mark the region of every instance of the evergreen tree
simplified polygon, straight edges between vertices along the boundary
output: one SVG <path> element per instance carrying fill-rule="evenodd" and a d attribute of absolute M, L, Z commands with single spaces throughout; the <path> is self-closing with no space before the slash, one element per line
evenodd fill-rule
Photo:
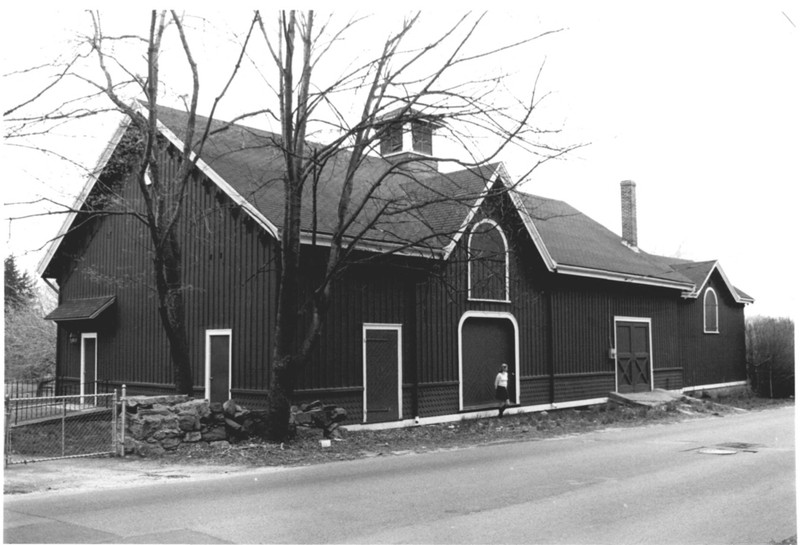
<path fill-rule="evenodd" d="M 20 273 L 13 255 L 6 257 L 4 262 L 5 306 L 5 310 L 18 309 L 30 302 L 35 296 L 33 279 L 25 272 Z"/>

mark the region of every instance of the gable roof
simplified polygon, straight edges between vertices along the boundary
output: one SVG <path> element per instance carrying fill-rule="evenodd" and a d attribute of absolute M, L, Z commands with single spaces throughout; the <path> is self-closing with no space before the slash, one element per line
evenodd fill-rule
<path fill-rule="evenodd" d="M 753 298 L 731 284 L 718 261 L 714 260 L 702 262 L 694 262 L 686 260 L 672 259 L 673 263 L 672 268 L 681 274 L 691 279 L 695 287 L 692 291 L 684 294 L 684 298 L 697 298 L 708 283 L 712 274 L 716 270 L 720 275 L 727 288 L 737 303 L 750 303 L 755 302 Z M 666 262 L 670 259 L 661 257 L 660 259 Z"/>
<path fill-rule="evenodd" d="M 619 236 L 564 202 L 528 194 L 515 189 L 501 162 L 447 173 L 432 171 L 412 173 L 398 169 L 383 157 L 367 156 L 361 163 L 354 179 L 351 209 L 363 205 L 345 234 L 345 242 L 357 241 L 357 248 L 447 259 L 470 224 L 495 181 L 499 180 L 509 189 L 508 193 L 547 269 L 554 273 L 657 286 L 683 291 L 684 297 L 696 297 L 715 268 L 719 271 L 737 302 L 745 304 L 754 300 L 731 285 L 717 261 L 699 263 L 649 254 L 626 246 Z M 279 135 L 243 125 L 214 120 L 201 157 L 197 162 L 198 168 L 267 232 L 279 240 L 282 229 L 284 199 L 283 172 L 284 164 Z M 301 220 L 302 242 L 307 243 L 314 238 L 319 245 L 329 244 L 337 224 L 339 195 L 350 156 L 346 149 L 335 153 L 318 168 L 314 182 L 304 186 L 304 206 Z M 159 130 L 177 149 L 181 149 L 187 112 L 159 106 Z M 45 271 L 60 242 L 58 237 L 39 266 L 40 275 Z M 88 181 L 78 201 L 86 199 L 97 178 L 95 174 Z M 95 170 L 98 175 L 113 150 L 111 144 Z M 60 233 L 60 238 L 69 228 L 74 217 L 68 219 Z M 115 138 L 117 143 L 127 124 L 123 123 Z M 309 149 L 323 151 L 321 146 L 309 142 Z M 198 127 L 205 127 L 206 118 L 198 117 Z"/>
<path fill-rule="evenodd" d="M 616 234 L 564 202 L 518 192 L 518 199 L 522 207 L 521 213 L 529 217 L 529 223 L 534 226 L 552 259 L 552 270 L 560 273 L 601 278 L 681 289 L 691 289 L 693 285 L 690 279 L 676 271 L 671 267 L 643 252 L 637 252 L 622 243 L 622 239 Z"/>
<path fill-rule="evenodd" d="M 393 249 L 402 253 L 418 253 L 431 256 L 441 255 L 450 238 L 459 228 L 462 219 L 485 191 L 489 178 L 496 169 L 490 165 L 448 173 L 432 172 L 416 176 L 398 169 L 382 157 L 366 156 L 359 166 L 354 179 L 350 211 L 358 211 L 356 218 L 345 232 L 345 238 L 358 239 L 361 248 Z M 282 229 L 284 194 L 283 178 L 284 160 L 279 144 L 281 137 L 274 133 L 240 125 L 232 125 L 214 120 L 198 166 L 211 179 L 248 204 L 250 212 L 272 227 L 268 230 L 278 238 Z M 318 243 L 324 244 L 335 232 L 338 221 L 338 203 L 350 155 L 343 149 L 326 160 L 315 174 L 316 183 L 305 183 L 301 228 L 308 239 L 313 231 Z M 183 145 L 182 136 L 186 113 L 161 106 L 159 112 L 162 133 L 181 150 Z M 198 117 L 198 127 L 203 127 L 208 120 Z M 311 149 L 321 150 L 320 146 L 309 143 Z"/>
<path fill-rule="evenodd" d="M 101 153 L 94 168 L 90 170 L 81 192 L 77 195 L 73 205 L 69 210 L 58 232 L 47 247 L 36 269 L 39 276 L 43 275 L 48 265 L 55 256 L 65 236 L 69 231 L 82 206 L 92 191 L 98 179 L 129 126 L 130 122 L 129 117 L 124 117 Z"/>

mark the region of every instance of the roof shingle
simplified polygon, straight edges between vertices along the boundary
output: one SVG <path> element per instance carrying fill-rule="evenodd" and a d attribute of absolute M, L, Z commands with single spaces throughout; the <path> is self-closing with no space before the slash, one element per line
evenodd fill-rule
<path fill-rule="evenodd" d="M 56 321 L 64 321 L 87 320 L 95 319 L 114 304 L 116 296 L 109 296 L 92 298 L 68 300 L 59 305 L 56 309 L 47 315 L 44 319 Z"/>

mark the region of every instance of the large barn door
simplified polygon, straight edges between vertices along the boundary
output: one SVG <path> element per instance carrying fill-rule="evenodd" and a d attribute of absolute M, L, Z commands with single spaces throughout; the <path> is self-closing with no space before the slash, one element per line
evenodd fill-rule
<path fill-rule="evenodd" d="M 640 392 L 652 390 L 652 368 L 650 342 L 650 325 L 648 321 L 625 321 L 621 320 L 616 322 L 617 378 L 617 392 L 622 393 Z"/>
<path fill-rule="evenodd" d="M 509 318 L 497 317 L 472 316 L 463 320 L 460 333 L 461 343 L 461 409 L 477 409 L 495 407 L 499 404 L 495 399 L 494 381 L 502 363 L 508 364 L 509 379 L 508 390 L 510 401 L 518 404 L 517 389 L 517 378 L 516 333 L 514 324 Z"/>
<path fill-rule="evenodd" d="M 231 351 L 231 330 L 206 330 L 206 382 L 205 387 L 207 399 L 212 402 L 219 402 L 224 403 L 230 399 Z"/>
<path fill-rule="evenodd" d="M 363 423 L 372 423 L 401 420 L 402 415 L 402 393 L 401 389 L 402 351 L 401 325 L 365 324 L 363 330 L 363 366 L 364 396 Z"/>

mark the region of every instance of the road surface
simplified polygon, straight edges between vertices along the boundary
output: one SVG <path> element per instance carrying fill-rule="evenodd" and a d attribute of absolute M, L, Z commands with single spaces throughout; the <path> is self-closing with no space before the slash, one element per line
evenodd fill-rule
<path fill-rule="evenodd" d="M 768 543 L 796 535 L 794 407 L 728 416 L 636 428 L 614 429 L 557 439 L 504 444 L 418 455 L 395 456 L 280 470 L 263 470 L 222 479 L 149 485 L 124 489 L 4 498 L 4 542 L 295 543 L 638 543 L 679 544 Z"/>

